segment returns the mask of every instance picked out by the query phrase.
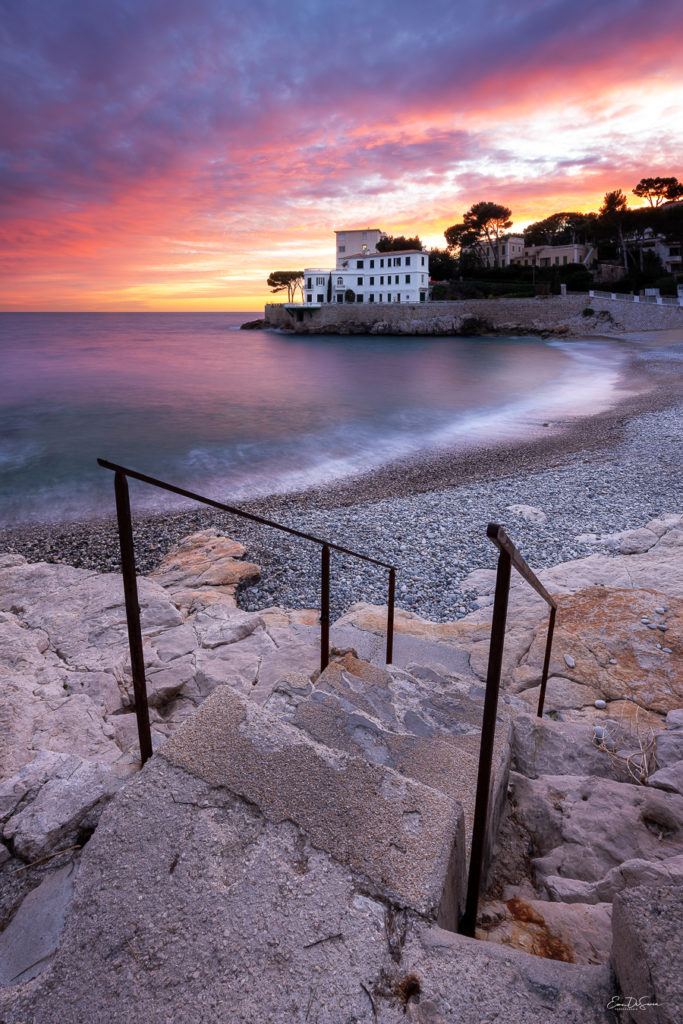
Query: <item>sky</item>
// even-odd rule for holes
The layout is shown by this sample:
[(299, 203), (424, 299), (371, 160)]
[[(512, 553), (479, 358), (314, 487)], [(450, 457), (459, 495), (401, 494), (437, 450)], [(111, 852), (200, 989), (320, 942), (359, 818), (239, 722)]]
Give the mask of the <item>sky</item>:
[(683, 2), (673, 0), (410, 0), (9, 0), (0, 1), (0, 310), (31, 311), (257, 310), (271, 297), (265, 282), (270, 271), (334, 264), (334, 230), (370, 226), (395, 234), (419, 234), (426, 245), (445, 246), (443, 232), (475, 202), (489, 200), (510, 206), (515, 230), (558, 210), (596, 210), (609, 189), (630, 191), (642, 176), (683, 175)]

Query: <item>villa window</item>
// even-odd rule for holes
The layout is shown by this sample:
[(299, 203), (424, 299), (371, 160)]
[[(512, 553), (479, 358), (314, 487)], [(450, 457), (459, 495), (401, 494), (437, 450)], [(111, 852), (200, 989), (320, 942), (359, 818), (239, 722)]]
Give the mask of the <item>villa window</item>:
[(563, 256), (563, 265), (567, 265), (568, 259), (567, 255)]
[(369, 302), (374, 302), (374, 294), (371, 293), (368, 298), (369, 300)]
[(312, 282), (312, 278), (309, 277), (307, 280), (307, 286), (306, 284), (307, 289), (311, 289), (313, 287)]
[(324, 300), (324, 298), (322, 294), (318, 294), (316, 300), (318, 304), (322, 304)]
[(374, 275), (369, 278), (369, 283), (370, 285), (374, 285), (375, 281)]
[(411, 279), (411, 275), (406, 273), (405, 278), (406, 283), (410, 283)]
[(363, 284), (363, 277), (361, 276), (360, 275), (357, 279), (357, 284), (358, 286), (362, 286)]
[(307, 303), (311, 303), (312, 301), (312, 295), (308, 294), (306, 297), (306, 301)]
[(399, 257), (395, 257), (394, 260), (394, 266), (400, 266), (401, 264), (401, 258)]
[(343, 287), (344, 281), (343, 282), (343, 277), (339, 276), (337, 279), (337, 286), (339, 287)]
[(357, 294), (356, 297), (356, 302), (358, 303), (362, 303), (363, 301), (363, 295), (361, 294)]
[(421, 265), (424, 266), (424, 257), (425, 256), (421, 257)]
[(399, 276), (400, 275), (395, 275), (395, 283), (398, 284), (400, 283)]
[(316, 277), (316, 285), (320, 286), (325, 284), (325, 278), (323, 277)]
[(339, 245), (338, 248), (338, 252), (341, 253), (345, 253), (345, 245)]
[(380, 267), (383, 268), (384, 266), (384, 259), (381, 259), (380, 262)]
[(383, 285), (384, 285), (384, 276), (380, 276), (380, 284)]
[(337, 303), (343, 303), (343, 293), (342, 295), (341, 293), (337, 295), (336, 298)]
[(408, 266), (411, 264), (411, 256), (410, 258), (409, 256), (405, 258), (405, 265)]
[(357, 269), (363, 269), (363, 260), (358, 260), (357, 263)]
[(370, 267), (370, 268), (374, 268), (375, 264), (375, 262), (372, 258), (369, 263)]
[(378, 302), (382, 303), (383, 301), (383, 297), (381, 293), (380, 293), (378, 297)]

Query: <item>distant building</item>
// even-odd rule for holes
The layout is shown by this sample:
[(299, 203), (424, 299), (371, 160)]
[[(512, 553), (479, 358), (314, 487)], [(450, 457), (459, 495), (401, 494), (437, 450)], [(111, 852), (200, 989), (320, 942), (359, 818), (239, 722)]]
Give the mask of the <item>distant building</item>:
[[(375, 246), (385, 234), (378, 229), (336, 231), (337, 263), (335, 268), (305, 268), (304, 273), (304, 302), (308, 304), (343, 303), (349, 301), (360, 303), (416, 303), (426, 301), (429, 287), (429, 254), (420, 250), (409, 250), (378, 253)], [(361, 247), (350, 245), (361, 240)]]
[(502, 267), (518, 261), (524, 251), (524, 238), (520, 235), (510, 235), (500, 239), (497, 243), (490, 243), (486, 241), (479, 242), (468, 250), (476, 255), (482, 262), (484, 266), (488, 268), (497, 266)]
[(570, 243), (562, 245), (547, 245), (525, 246), (521, 256), (512, 261), (525, 266), (548, 267), (560, 266), (570, 264), (581, 264), (588, 267), (595, 255), (595, 250), (592, 246), (576, 243)]
[(515, 264), (524, 266), (549, 267), (566, 265), (570, 263), (581, 263), (588, 266), (594, 255), (594, 247), (576, 243), (555, 246), (551, 245), (526, 246), (523, 235), (509, 235), (500, 239), (498, 243), (480, 242), (466, 250), (478, 257), (486, 268), (505, 267)]

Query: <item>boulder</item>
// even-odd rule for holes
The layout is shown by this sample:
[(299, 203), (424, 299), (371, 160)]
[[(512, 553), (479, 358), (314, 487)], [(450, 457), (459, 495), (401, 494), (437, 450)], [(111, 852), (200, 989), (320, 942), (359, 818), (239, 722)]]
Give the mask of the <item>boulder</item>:
[[(3, 826), (3, 840), (12, 845), (15, 855), (28, 862), (37, 860), (61, 849), (86, 841), (94, 829), (104, 806), (123, 784), (123, 779), (108, 765), (96, 762), (86, 762), (77, 757), (63, 756), (54, 773), (39, 788), (32, 800), (27, 793), (12, 814), (8, 817)], [(47, 762), (43, 760), (36, 771), (45, 772)]]
[(669, 764), (669, 765), (654, 772), (648, 779), (648, 785), (668, 792), (672, 792), (683, 796), (683, 760), (679, 760)]
[(644, 786), (626, 785), (605, 778), (565, 776), (544, 776), (537, 779), (530, 779), (511, 774), (512, 786), (511, 800), (515, 816), (533, 838), (533, 869), (540, 885), (550, 875), (597, 883), (613, 868), (629, 860), (639, 859), (661, 861), (683, 853), (683, 797)]
[(237, 542), (219, 534), (214, 528), (193, 534), (186, 538), (166, 556), (159, 567), (149, 576), (173, 595), (176, 602), (187, 608), (206, 590), (215, 590), (219, 595), (232, 599), (238, 586), (244, 586), (259, 582), (260, 571), (257, 565), (242, 561), (247, 550)]
[(547, 515), (541, 510), (530, 505), (522, 504), (517, 504), (508, 506), (508, 510), (514, 515), (534, 524), (541, 524), (547, 522)]
[(514, 715), (512, 723), (512, 761), (514, 770), (530, 778), (536, 778), (543, 775), (588, 775), (622, 781), (627, 781), (629, 777), (620, 762), (595, 746), (593, 728), (588, 724), (560, 723), (526, 714)]
[(655, 754), (657, 765), (661, 768), (668, 767), (683, 759), (683, 729), (677, 729), (671, 730), (667, 729), (657, 734), (655, 741)]

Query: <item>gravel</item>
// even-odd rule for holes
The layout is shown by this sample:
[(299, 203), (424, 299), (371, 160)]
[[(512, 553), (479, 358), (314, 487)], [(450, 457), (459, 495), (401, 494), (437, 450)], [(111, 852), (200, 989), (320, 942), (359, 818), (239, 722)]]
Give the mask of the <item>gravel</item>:
[[(444, 468), (444, 455), (427, 456), (407, 467), (397, 466), (340, 487), (298, 495), (278, 496), (243, 505), (248, 510), (397, 566), (397, 605), (437, 621), (458, 618), (476, 607), (476, 595), (462, 582), (473, 569), (495, 567), (496, 552), (484, 534), (489, 520), (501, 523), (535, 570), (590, 554), (596, 547), (577, 540), (580, 535), (607, 533), (640, 526), (663, 513), (680, 510), (680, 402), (630, 417), (593, 417), (544, 441), (452, 455)], [(320, 550), (316, 545), (222, 513), (202, 509), (135, 518), (137, 569), (147, 573), (181, 537), (212, 525), (246, 545), (249, 559), (262, 566), (263, 582), (241, 593), (240, 606), (250, 610), (278, 604), (287, 607), (316, 607), (319, 601)], [(41, 559), (105, 571), (119, 571), (118, 542), (113, 520), (29, 526), (0, 534), (0, 550), (23, 553), (31, 562)], [(337, 616), (358, 600), (387, 603), (387, 570), (332, 551), (332, 615)], [(509, 510), (512, 505), (530, 505), (547, 514), (547, 521), (538, 525)], [(445, 487), (444, 479), (468, 481)]]

